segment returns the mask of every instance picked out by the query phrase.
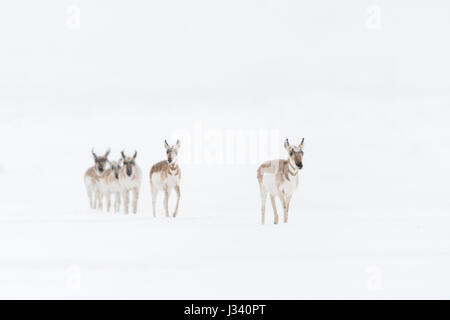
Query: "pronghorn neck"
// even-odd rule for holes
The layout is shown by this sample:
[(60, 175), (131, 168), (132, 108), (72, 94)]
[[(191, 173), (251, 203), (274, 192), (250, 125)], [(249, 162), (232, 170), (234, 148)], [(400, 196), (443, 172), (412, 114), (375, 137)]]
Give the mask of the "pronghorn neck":
[(98, 176), (103, 176), (104, 175), (107, 170), (108, 172), (108, 169), (103, 170), (103, 172), (101, 172), (96, 168), (95, 167), (95, 171)]
[(298, 169), (296, 165), (292, 160), (293, 159), (289, 158), (288, 163), (288, 168), (289, 174), (293, 175), (291, 176), (296, 176), (298, 172)]
[(179, 163), (175, 162), (171, 164), (168, 164), (169, 172), (169, 174), (173, 175), (178, 173), (178, 164)]

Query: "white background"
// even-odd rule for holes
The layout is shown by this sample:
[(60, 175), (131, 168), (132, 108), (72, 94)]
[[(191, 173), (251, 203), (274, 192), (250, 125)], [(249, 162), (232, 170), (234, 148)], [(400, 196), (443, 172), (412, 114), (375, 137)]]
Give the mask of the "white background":
[[(254, 298), (450, 298), (449, 171), (450, 61), (450, 4), (446, 1), (330, 1), (301, 2), (292, 0), (98, 1), (7, 0), (0, 3), (0, 298)], [(144, 173), (137, 216), (90, 211), (83, 181), (84, 172), (93, 162), (90, 151), (93, 146), (99, 153), (111, 146), (111, 159), (118, 158), (120, 150), (138, 151), (138, 162)], [(269, 202), (266, 225), (260, 225), (260, 203), (256, 172), (259, 162), (287, 155), (281, 145), (287, 136), (293, 145), (305, 137), (304, 167), (291, 207), (289, 224), (275, 226)], [(164, 219), (161, 198), (158, 204), (158, 218), (152, 218), (148, 173), (152, 164), (165, 158), (163, 139), (173, 142), (181, 138), (182, 196), (178, 218)], [(224, 151), (220, 136), (237, 131), (263, 133), (255, 140), (241, 140), (246, 147), (225, 152), (224, 157), (245, 159), (240, 162), (220, 162)], [(271, 131), (276, 139), (265, 139)], [(196, 159), (185, 156), (197, 152)]]

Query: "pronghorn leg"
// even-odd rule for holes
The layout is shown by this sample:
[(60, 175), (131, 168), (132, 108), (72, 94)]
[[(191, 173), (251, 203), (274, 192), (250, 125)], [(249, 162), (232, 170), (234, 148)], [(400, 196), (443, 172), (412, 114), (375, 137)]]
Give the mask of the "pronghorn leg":
[(169, 217), (168, 208), (168, 204), (169, 192), (167, 188), (165, 188), (164, 191), (165, 196), (164, 201), (164, 206), (166, 217)]
[(93, 195), (93, 192), (92, 191), (88, 191), (88, 195), (90, 206), (91, 209), (95, 209), (95, 199)]
[(110, 212), (111, 208), (111, 194), (108, 192), (106, 195), (107, 207), (107, 211)]
[(270, 197), (273, 209), (274, 215), (274, 224), (278, 224), (278, 215), (276, 207), (275, 198), (275, 196), (271, 195), (270, 196)]
[(114, 212), (116, 213), (120, 211), (121, 197), (120, 193), (118, 192), (116, 192), (115, 195)]
[(279, 197), (283, 207), (284, 219), (284, 223), (287, 223), (288, 219), (287, 206), (286, 201), (286, 197), (284, 192), (283, 191), (279, 193)]
[(103, 198), (100, 192), (98, 192), (96, 193), (97, 209), (101, 211), (103, 210)]
[(179, 186), (175, 186), (175, 190), (177, 195), (177, 199), (176, 206), (173, 216), (174, 217), (176, 217), (178, 209), (180, 197), (180, 188)]
[(267, 191), (261, 186), (260, 185), (261, 199), (261, 221), (263, 225), (265, 222), (265, 211), (267, 195)]
[(93, 209), (96, 209), (97, 207), (97, 200), (95, 192), (92, 193), (93, 205)]
[(292, 198), (292, 195), (288, 195), (290, 196), (286, 196), (286, 221), (287, 223), (287, 218), (289, 210), (291, 198)]
[(139, 196), (139, 190), (138, 188), (134, 188), (133, 191), (133, 213), (136, 214), (137, 212), (137, 207)]
[(127, 191), (124, 191), (123, 195), (124, 199), (124, 213), (127, 214), (129, 213), (129, 190), (125, 190)]
[(152, 186), (151, 189), (152, 187), (152, 202), (153, 216), (156, 217), (156, 203), (157, 197), (159, 190), (159, 189)]

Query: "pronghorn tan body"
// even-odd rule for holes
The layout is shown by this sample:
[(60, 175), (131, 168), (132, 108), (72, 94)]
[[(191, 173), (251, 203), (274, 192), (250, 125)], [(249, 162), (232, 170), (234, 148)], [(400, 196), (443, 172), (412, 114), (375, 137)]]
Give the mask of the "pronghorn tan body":
[(97, 156), (92, 149), (92, 154), (94, 158), (95, 165), (87, 170), (85, 174), (84, 179), (91, 208), (94, 209), (98, 208), (102, 209), (102, 202), (100, 196), (99, 190), (98, 188), (100, 179), (102, 178), (105, 173), (108, 161), (108, 157), (110, 150), (106, 151), (106, 153), (102, 156)]
[(156, 201), (159, 191), (164, 191), (164, 206), (166, 217), (169, 217), (168, 208), (168, 200), (173, 188), (177, 194), (177, 198), (176, 207), (172, 217), (177, 215), (180, 197), (180, 189), (181, 171), (178, 165), (178, 152), (180, 145), (179, 139), (175, 146), (170, 146), (165, 140), (165, 146), (168, 159), (157, 163), (151, 167), (150, 174), (149, 174), (152, 197), (153, 214), (156, 218)]
[(120, 176), (122, 159), (118, 161), (111, 161), (110, 166), (100, 178), (98, 182), (98, 189), (100, 198), (100, 202), (105, 196), (107, 204), (107, 211), (109, 212), (111, 208), (111, 195), (115, 195), (114, 210), (116, 212), (120, 211), (121, 198), (121, 193), (123, 192), (123, 188), (120, 180)]
[(275, 198), (279, 197), (283, 207), (284, 217), (284, 222), (288, 222), (288, 213), (291, 199), (294, 192), (298, 185), (298, 173), (302, 168), (303, 147), (304, 139), (302, 141), (298, 146), (291, 146), (286, 138), (285, 147), (289, 154), (289, 158), (286, 160), (282, 159), (267, 161), (260, 166), (257, 171), (257, 178), (259, 183), (262, 203), (261, 211), (262, 217), (262, 222), (264, 225), (265, 219), (265, 208), (267, 196), (269, 193), (274, 213), (274, 223), (278, 224), (278, 215), (276, 207)]
[(132, 209), (133, 213), (137, 213), (137, 207), (139, 196), (140, 189), (142, 178), (142, 173), (140, 168), (136, 165), (135, 161), (137, 156), (137, 152), (136, 151), (133, 157), (127, 157), (122, 150), (123, 168), (122, 166), (119, 177), (120, 181), (122, 194), (124, 202), (124, 211), (126, 214), (129, 212), (130, 194), (131, 192), (133, 196), (132, 203)]

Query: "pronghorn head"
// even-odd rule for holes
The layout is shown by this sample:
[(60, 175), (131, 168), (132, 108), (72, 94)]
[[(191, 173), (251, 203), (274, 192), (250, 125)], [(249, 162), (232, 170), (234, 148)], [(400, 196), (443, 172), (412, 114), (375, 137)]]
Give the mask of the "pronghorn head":
[(107, 159), (110, 152), (109, 148), (103, 156), (97, 156), (93, 148), (92, 150), (92, 154), (94, 158), (95, 162), (95, 167), (97, 171), (101, 174), (106, 170), (106, 166), (108, 162), (108, 159)]
[(180, 143), (179, 139), (174, 146), (170, 146), (165, 139), (165, 146), (167, 155), (167, 159), (169, 164), (176, 164), (178, 160), (178, 151), (180, 147)]
[(304, 137), (301, 142), (298, 146), (291, 146), (289, 143), (288, 139), (285, 140), (284, 148), (288, 151), (290, 160), (294, 162), (298, 169), (302, 169), (303, 165), (302, 162), (302, 158), (304, 153), (303, 151), (304, 141)]
[(121, 168), (122, 170), (122, 164), (123, 160), (122, 158), (117, 161), (110, 161), (110, 165), (111, 169), (114, 174), (114, 176), (117, 180), (119, 179), (119, 175)]
[(135, 151), (134, 155), (131, 157), (126, 156), (123, 150), (121, 153), (123, 161), (123, 166), (125, 169), (126, 175), (128, 176), (132, 176), (133, 173), (136, 165), (135, 162), (135, 160), (137, 156), (137, 151)]

